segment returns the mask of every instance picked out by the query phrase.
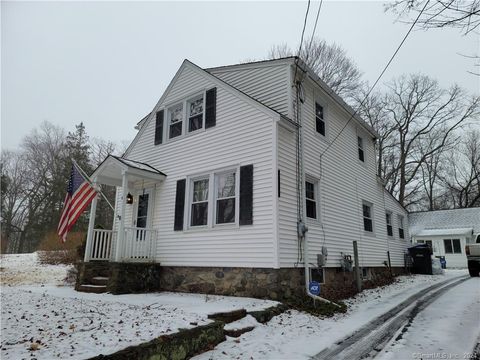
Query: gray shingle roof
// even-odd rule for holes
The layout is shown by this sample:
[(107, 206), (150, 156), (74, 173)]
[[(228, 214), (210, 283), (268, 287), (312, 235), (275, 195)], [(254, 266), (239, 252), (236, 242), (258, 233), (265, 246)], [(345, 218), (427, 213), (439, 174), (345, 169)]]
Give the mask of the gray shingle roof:
[(410, 235), (414, 236), (423, 230), (432, 229), (447, 229), (468, 228), (472, 228), (474, 233), (480, 233), (480, 207), (475, 208), (457, 209), (447, 210), (429, 211), (423, 212), (411, 213), (408, 215), (409, 223)]

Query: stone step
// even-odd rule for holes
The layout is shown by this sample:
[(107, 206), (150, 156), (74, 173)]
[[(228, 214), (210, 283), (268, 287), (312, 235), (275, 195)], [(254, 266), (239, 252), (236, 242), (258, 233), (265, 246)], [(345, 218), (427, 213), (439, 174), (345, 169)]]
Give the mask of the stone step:
[(247, 314), (246, 310), (244, 309), (237, 309), (239, 310), (235, 310), (227, 312), (221, 312), (207, 315), (209, 319), (217, 320), (221, 321), (225, 323), (230, 323), (238, 320), (244, 318)]
[(248, 326), (248, 327), (240, 329), (228, 329), (230, 330), (224, 329), (224, 334), (227, 336), (231, 337), (235, 337), (235, 338), (239, 337), (244, 333), (252, 331), (255, 327), (253, 326)]
[(105, 293), (107, 290), (106, 285), (100, 285), (86, 284), (82, 284), (78, 289), (78, 291), (90, 293)]
[(94, 285), (104, 285), (106, 286), (108, 282), (109, 278), (109, 277), (100, 276), (96, 276), (91, 279), (91, 284)]

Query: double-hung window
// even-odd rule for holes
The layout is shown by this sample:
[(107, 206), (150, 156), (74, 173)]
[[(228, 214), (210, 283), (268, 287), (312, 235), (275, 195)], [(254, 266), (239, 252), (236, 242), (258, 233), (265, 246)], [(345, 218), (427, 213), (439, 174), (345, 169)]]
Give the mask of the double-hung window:
[(215, 172), (212, 172), (190, 178), (189, 183), (189, 201), (188, 205), (189, 213), (189, 227), (193, 228), (197, 227), (206, 226), (211, 227), (217, 225), (234, 224), (238, 223), (239, 216), (238, 212), (239, 200), (239, 196), (238, 181), (237, 177), (238, 173), (237, 169), (232, 169)]
[(358, 156), (359, 160), (363, 162), (365, 161), (364, 150), (363, 137), (362, 139), (359, 135), (357, 138), (358, 146)]
[(180, 103), (169, 108), (167, 113), (168, 115), (168, 130), (169, 140), (174, 138), (182, 135), (183, 131), (183, 103)]
[(364, 201), (362, 205), (363, 215), (364, 230), (368, 232), (373, 232), (373, 221), (372, 208), (372, 204)]
[(460, 254), (462, 253), (460, 240), (458, 239), (444, 239), (444, 243), (445, 251), (446, 254)]
[(236, 171), (231, 171), (229, 172), (215, 174), (216, 194), (216, 218), (215, 223), (218, 224), (234, 223), (236, 219)]
[(188, 119), (188, 131), (191, 132), (204, 128), (204, 98), (203, 94), (198, 96), (187, 101)]
[(398, 218), (398, 225), (399, 237), (402, 239), (404, 239), (404, 220), (403, 216), (399, 215)]
[(393, 236), (393, 232), (392, 217), (392, 213), (390, 212), (386, 212), (386, 218), (387, 232), (388, 236)]
[(208, 224), (208, 210), (209, 188), (209, 177), (203, 178), (195, 179), (191, 181), (191, 219), (190, 226), (204, 226)]
[(325, 136), (326, 132), (325, 120), (324, 115), (324, 107), (318, 103), (315, 103), (316, 126), (316, 131), (322, 135)]
[(317, 219), (317, 210), (316, 189), (315, 182), (305, 181), (305, 185), (306, 205), (306, 217), (309, 218), (313, 219)]

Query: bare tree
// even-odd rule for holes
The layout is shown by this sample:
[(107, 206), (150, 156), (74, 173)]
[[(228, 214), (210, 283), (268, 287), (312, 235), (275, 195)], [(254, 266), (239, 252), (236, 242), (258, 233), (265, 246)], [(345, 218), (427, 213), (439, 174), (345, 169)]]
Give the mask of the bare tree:
[(383, 147), (383, 157), (378, 160), (383, 163), (382, 169), (388, 190), (396, 196), (402, 205), (407, 206), (418, 204), (422, 201), (419, 192), (422, 187), (421, 171), (436, 162), (432, 158), (444, 150), (454, 139), (454, 132), (473, 119), (478, 121), (480, 104), (479, 97), (469, 97), (457, 86), (453, 86), (448, 90), (440, 88), (437, 82), (426, 76), (420, 75), (401, 76), (389, 84), (383, 107), (387, 114), (384, 118), (383, 126), (391, 126), (394, 130), (387, 134)]
[(473, 0), (469, 1), (459, 0), (435, 0), (425, 4), (426, 0), (398, 0), (385, 6), (386, 10), (395, 12), (399, 17), (400, 20), (410, 22), (419, 15), (420, 11), (425, 7), (417, 22), (417, 25), (426, 29), (450, 27), (460, 29), (465, 35), (473, 31), (480, 26), (480, 0)]
[[(352, 99), (362, 86), (361, 77), (363, 75), (353, 60), (349, 58), (345, 50), (339, 45), (335, 43), (329, 45), (325, 40), (315, 37), (306, 40), (300, 54), (300, 58), (328, 85), (339, 95), (346, 100)], [(296, 55), (296, 52), (289, 48), (287, 44), (280, 44), (272, 47), (269, 52), (267, 58), (272, 59)]]
[(454, 207), (464, 208), (480, 206), (480, 130), (470, 130), (462, 139), (462, 146), (453, 150), (449, 157), (447, 169), (442, 177), (444, 181)]

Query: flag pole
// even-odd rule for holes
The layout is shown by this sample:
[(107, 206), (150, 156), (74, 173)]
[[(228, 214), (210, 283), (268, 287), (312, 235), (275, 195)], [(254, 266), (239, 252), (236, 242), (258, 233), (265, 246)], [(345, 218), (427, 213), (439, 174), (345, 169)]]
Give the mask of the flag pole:
[(89, 177), (78, 164), (73, 158), (71, 160), (74, 165), (79, 170), (81, 174), (88, 183), (101, 195), (114, 212), (115, 212), (115, 208), (114, 208), (101, 190), (102, 189), (97, 189), (97, 188), (90, 179)]

